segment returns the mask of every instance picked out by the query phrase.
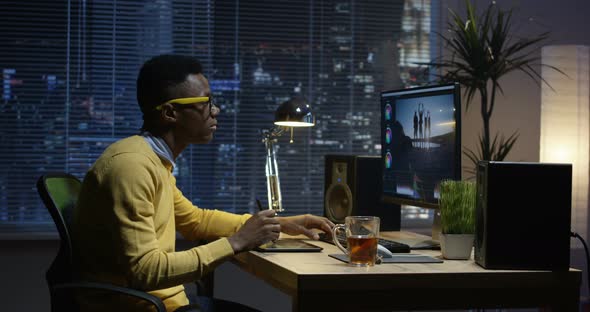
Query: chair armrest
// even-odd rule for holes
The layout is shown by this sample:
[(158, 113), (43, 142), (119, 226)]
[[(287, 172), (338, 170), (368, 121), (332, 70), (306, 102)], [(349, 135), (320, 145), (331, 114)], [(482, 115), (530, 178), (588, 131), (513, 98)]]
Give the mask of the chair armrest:
[(157, 312), (166, 312), (166, 308), (161, 299), (155, 296), (145, 292), (133, 289), (127, 288), (105, 283), (91, 282), (86, 282), (82, 281), (80, 282), (71, 282), (53, 285), (52, 289), (56, 291), (75, 288), (80, 288), (95, 289), (111, 291), (120, 293), (138, 298), (147, 301), (156, 307)]

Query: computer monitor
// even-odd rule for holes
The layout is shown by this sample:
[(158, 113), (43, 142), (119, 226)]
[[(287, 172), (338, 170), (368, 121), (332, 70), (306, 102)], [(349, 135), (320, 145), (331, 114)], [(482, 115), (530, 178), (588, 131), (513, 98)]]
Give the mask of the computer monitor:
[(459, 180), (461, 176), (460, 109), (460, 88), (458, 84), (447, 84), (381, 92), (381, 138), (383, 169), (383, 201), (387, 203), (410, 205), (425, 208), (438, 208), (441, 181), (448, 179)]

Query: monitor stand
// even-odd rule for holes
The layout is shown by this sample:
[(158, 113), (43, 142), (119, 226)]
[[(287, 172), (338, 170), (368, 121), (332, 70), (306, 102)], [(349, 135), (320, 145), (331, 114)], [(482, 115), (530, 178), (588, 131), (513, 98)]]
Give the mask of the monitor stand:
[(420, 222), (421, 224), (416, 223), (410, 224), (406, 224), (401, 228), (421, 234), (426, 236), (431, 235), (432, 238), (397, 238), (394, 240), (409, 245), (411, 249), (415, 250), (426, 249), (440, 249), (439, 239), (441, 228), (440, 214), (438, 209), (433, 209), (434, 214), (433, 215), (432, 223), (429, 230), (430, 221), (424, 220), (426, 222)]
[(437, 208), (434, 212), (431, 233), (432, 238), (415, 242), (410, 245), (411, 249), (416, 250), (424, 249), (431, 250), (433, 249), (436, 250), (440, 249), (440, 243), (441, 223), (440, 212)]
[(440, 242), (440, 238), (441, 230), (442, 230), (441, 223), (440, 210), (436, 209), (434, 213), (432, 228), (432, 234), (431, 232), (432, 240), (435, 241)]

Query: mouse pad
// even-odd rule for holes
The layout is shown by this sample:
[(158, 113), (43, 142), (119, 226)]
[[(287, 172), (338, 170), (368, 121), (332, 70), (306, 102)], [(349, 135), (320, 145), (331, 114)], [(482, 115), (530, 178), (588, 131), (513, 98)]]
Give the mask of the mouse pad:
[[(394, 254), (394, 256), (390, 258), (382, 258), (381, 264), (386, 263), (443, 263), (443, 260), (435, 258), (429, 256), (414, 254)], [(344, 254), (329, 254), (330, 257), (334, 258), (347, 263), (349, 262), (349, 257)]]

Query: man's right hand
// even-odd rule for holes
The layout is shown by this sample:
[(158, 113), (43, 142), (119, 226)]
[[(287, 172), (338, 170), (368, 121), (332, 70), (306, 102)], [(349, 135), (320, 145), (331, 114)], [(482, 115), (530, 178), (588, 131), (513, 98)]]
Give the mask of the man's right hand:
[(275, 217), (275, 210), (263, 210), (249, 218), (239, 230), (233, 235), (228, 238), (228, 240), (233, 249), (235, 254), (245, 251), (251, 250), (263, 244), (278, 239), (281, 231), (281, 227), (279, 222)]

